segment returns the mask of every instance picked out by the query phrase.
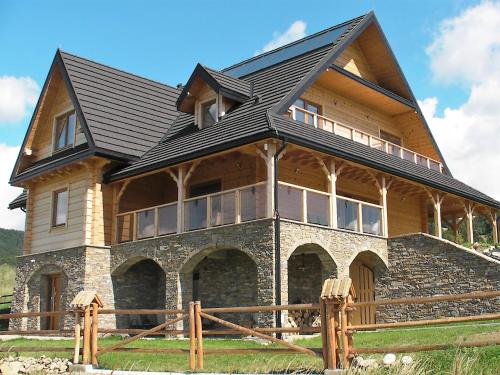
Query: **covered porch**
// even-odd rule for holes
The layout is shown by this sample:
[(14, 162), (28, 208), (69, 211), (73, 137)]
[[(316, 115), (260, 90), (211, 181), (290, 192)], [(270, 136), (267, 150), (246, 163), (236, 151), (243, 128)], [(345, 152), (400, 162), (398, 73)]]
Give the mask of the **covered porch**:
[(497, 211), (484, 205), (348, 161), (328, 156), (288, 143), (275, 158), (280, 145), (270, 142), (249, 145), (173, 167), (114, 183), (113, 214), (113, 243), (119, 243), (252, 221), (279, 216), (283, 220), (383, 237), (389, 237), (403, 234), (423, 232), (450, 239), (450, 218), (458, 225), (467, 225), (467, 242), (474, 243), (474, 216), (483, 213), (491, 223), (491, 239), (498, 243)]

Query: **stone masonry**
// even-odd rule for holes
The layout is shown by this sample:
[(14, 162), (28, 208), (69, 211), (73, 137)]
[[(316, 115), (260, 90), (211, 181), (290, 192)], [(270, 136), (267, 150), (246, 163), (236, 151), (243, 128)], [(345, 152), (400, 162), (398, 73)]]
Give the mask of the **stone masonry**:
[[(96, 290), (103, 300), (106, 308), (143, 308), (147, 306), (155, 308), (186, 308), (189, 301), (199, 298), (203, 306), (268, 305), (275, 303), (275, 249), (274, 240), (275, 226), (272, 218), (257, 221), (120, 244), (110, 247), (80, 247), (22, 256), (18, 261), (13, 312), (37, 311), (44, 306), (44, 276), (53, 273), (61, 273), (61, 309), (67, 309), (72, 298), (82, 289)], [(498, 290), (500, 286), (500, 264), (475, 252), (428, 235), (416, 234), (389, 239), (282, 220), (280, 270), (282, 304), (293, 303), (289, 298), (304, 301), (314, 301), (324, 279), (331, 277), (344, 277), (349, 275), (349, 267), (355, 259), (368, 262), (375, 275), (376, 298), (389, 298), (458, 293), (480, 290)], [(472, 301), (468, 303), (443, 303), (434, 308), (423, 305), (380, 309), (377, 313), (377, 321), (393, 321), (407, 319), (417, 319), (498, 311), (499, 299), (484, 302)], [(250, 325), (268, 326), (274, 324), (274, 313), (239, 316), (234, 320)], [(11, 328), (38, 328), (44, 322), (37, 319), (11, 320)], [(103, 327), (115, 327), (117, 323), (113, 315), (103, 315), (100, 321)], [(72, 317), (66, 317), (60, 328), (72, 329)], [(133, 324), (144, 324), (140, 319)]]
[[(394, 298), (428, 296), (440, 294), (444, 295), (492, 290), (500, 290), (500, 262), (494, 260), (474, 251), (444, 240), (440, 240), (432, 236), (424, 234), (414, 234), (389, 239), (388, 243), (389, 251), (389, 269), (376, 277), (376, 292), (377, 298)], [(389, 306), (376, 312), (378, 321), (392, 321), (426, 319), (441, 317), (472, 315), (496, 312), (500, 311), (500, 298), (454, 302), (444, 302), (436, 304)]]

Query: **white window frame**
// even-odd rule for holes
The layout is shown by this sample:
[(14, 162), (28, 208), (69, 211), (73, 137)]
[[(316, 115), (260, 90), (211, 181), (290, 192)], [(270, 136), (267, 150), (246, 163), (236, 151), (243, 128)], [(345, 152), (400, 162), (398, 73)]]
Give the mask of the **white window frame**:
[(75, 116), (77, 116), (75, 108), (71, 106), (67, 108), (63, 111), (54, 115), (53, 119), (52, 134), (52, 145), (51, 149), (52, 151), (52, 155), (56, 154), (62, 151), (70, 148), (74, 148), (76, 143), (77, 138), (77, 134), (79, 131), (79, 124), (78, 117), (76, 117), (76, 122), (73, 142), (71, 146), (70, 145), (57, 149), (56, 148), (57, 138), (56, 140), (57, 123), (57, 119), (70, 113), (71, 112), (75, 112)]
[(202, 122), (202, 109), (203, 105), (215, 99), (216, 103), (216, 108), (217, 112), (216, 114), (217, 120), (216, 118), (216, 123), (219, 121), (221, 112), (221, 106), (222, 100), (221, 96), (215, 93), (213, 93), (213, 95), (208, 96), (202, 100), (197, 101), (195, 109), (196, 113), (196, 117), (195, 115), (197, 125), (200, 130), (204, 127)]
[[(51, 201), (50, 222), (50, 226), (49, 231), (65, 229), (68, 227), (69, 214), (70, 198), (70, 190), (69, 185), (65, 185), (51, 191)], [(66, 190), (67, 194), (66, 220), (64, 224), (56, 225), (54, 220), (55, 214), (55, 210), (57, 202), (56, 198), (56, 194)]]

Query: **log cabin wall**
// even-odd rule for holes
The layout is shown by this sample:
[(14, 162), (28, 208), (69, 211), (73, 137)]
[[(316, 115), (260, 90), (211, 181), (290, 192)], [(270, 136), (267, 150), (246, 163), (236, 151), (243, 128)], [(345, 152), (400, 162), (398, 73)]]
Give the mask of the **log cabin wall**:
[[(57, 72), (52, 79), (47, 95), (47, 99), (44, 104), (36, 123), (36, 127), (33, 136), (33, 141), (31, 147), (33, 151), (33, 155), (29, 161), (35, 162), (51, 156), (53, 149), (53, 135), (54, 119), (58, 116), (75, 108), (70, 98), (64, 82)], [(81, 126), (79, 122), (75, 131), (76, 136), (75, 146), (83, 144), (87, 142), (85, 135), (81, 130)]]
[(260, 157), (236, 152), (230, 154), (224, 155), (210, 159), (203, 160), (196, 168), (187, 184), (186, 198), (189, 197), (189, 190), (191, 186), (220, 180), (222, 191), (253, 184), (261, 181), (265, 181), (266, 177), (266, 170), (264, 161)]
[(368, 62), (360, 46), (358, 41), (355, 41), (345, 49), (339, 57), (335, 60), (334, 64), (360, 77), (370, 81), (374, 83), (378, 83), (375, 75), (372, 71)]
[(403, 146), (405, 146), (406, 139), (397, 122), (390, 116), (358, 103), (343, 96), (318, 84), (314, 84), (306, 90), (301, 97), (321, 106), (322, 111), (322, 115), (356, 129), (377, 137), (380, 135), (380, 129), (399, 137), (402, 138)]
[[(30, 253), (37, 253), (59, 249), (80, 246), (84, 244), (86, 224), (87, 188), (91, 182), (91, 173), (84, 168), (74, 169), (70, 175), (64, 175), (37, 182), (34, 186), (33, 206), (32, 213), (30, 214), (32, 222), (31, 227), (31, 233), (27, 234), (31, 239), (31, 244)], [(67, 224), (65, 227), (51, 228), (53, 192), (64, 188), (68, 188), (68, 209)]]

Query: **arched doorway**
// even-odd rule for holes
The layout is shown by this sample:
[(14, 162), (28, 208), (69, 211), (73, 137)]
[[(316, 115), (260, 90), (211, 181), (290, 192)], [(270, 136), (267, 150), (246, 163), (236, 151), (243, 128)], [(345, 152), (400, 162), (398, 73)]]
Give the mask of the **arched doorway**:
[[(183, 305), (192, 300), (201, 302), (202, 307), (215, 307), (248, 306), (257, 305), (258, 290), (257, 285), (257, 265), (249, 255), (242, 251), (235, 249), (211, 249), (199, 253), (190, 260), (181, 270), (181, 282)], [(255, 314), (249, 313), (216, 315), (221, 318), (244, 326), (251, 327), (257, 325), (257, 318)], [(207, 327), (213, 325), (210, 321), (204, 320), (203, 324)]]
[[(316, 244), (305, 244), (296, 248), (288, 259), (288, 304), (317, 303), (320, 297), (323, 283), (326, 279), (337, 276), (337, 268), (334, 261), (325, 249)], [(288, 324), (295, 326), (314, 326), (319, 324), (319, 314), (302, 311), (300, 312), (290, 312), (288, 316)]]
[[(154, 261), (150, 259), (136, 259), (126, 262), (113, 272), (112, 279), (115, 302), (115, 309), (165, 309), (166, 303), (166, 280), (165, 273), (161, 267)], [(153, 327), (165, 321), (164, 315), (154, 315), (145, 314), (141, 315), (116, 315), (116, 324), (117, 328), (138, 328), (145, 329)]]
[[(357, 255), (349, 267), (349, 273), (356, 294), (355, 301), (360, 302), (369, 302), (375, 300), (376, 294), (376, 280), (378, 275), (386, 269), (385, 265), (378, 255), (370, 251), (364, 251)], [(373, 306), (361, 306), (356, 309), (353, 315), (353, 324), (372, 324), (376, 323), (376, 308)]]

